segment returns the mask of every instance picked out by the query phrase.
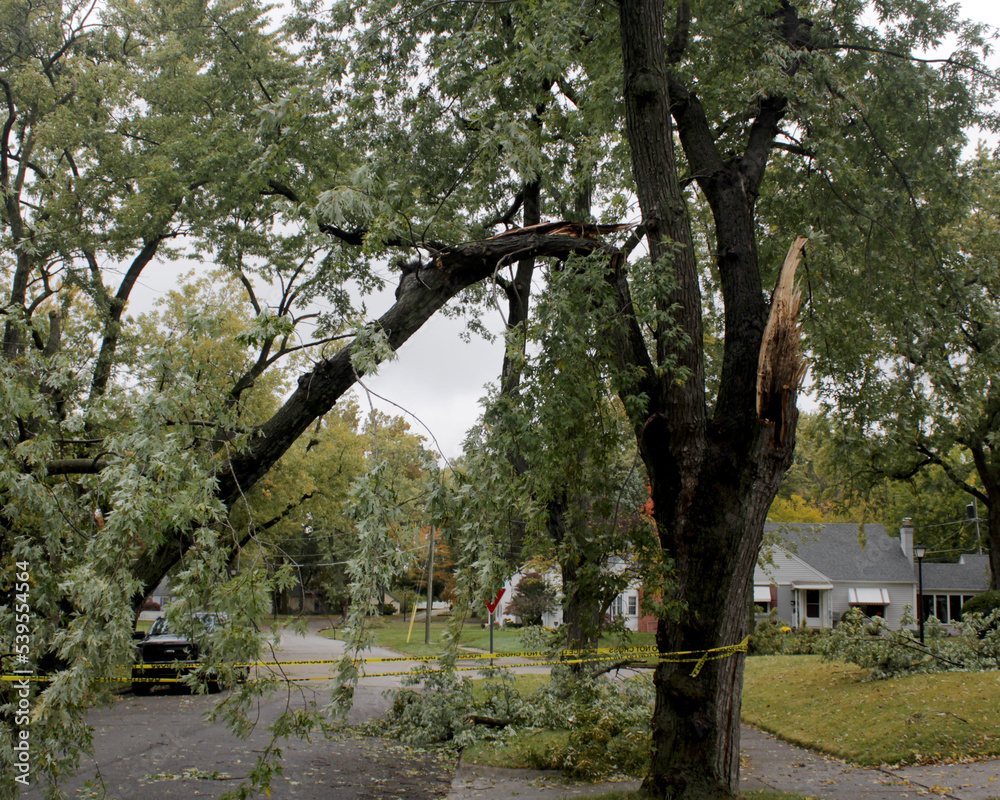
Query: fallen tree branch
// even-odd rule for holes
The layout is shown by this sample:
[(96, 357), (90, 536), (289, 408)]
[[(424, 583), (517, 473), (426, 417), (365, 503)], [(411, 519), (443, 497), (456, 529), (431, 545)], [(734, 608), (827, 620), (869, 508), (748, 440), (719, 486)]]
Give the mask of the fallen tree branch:
[(511, 724), (511, 720), (472, 714), (467, 717), (468, 721), (474, 724), (483, 725), (490, 728), (501, 729), (506, 727)]
[(593, 670), (591, 674), (591, 678), (595, 678), (613, 671), (624, 669), (637, 669), (644, 668), (653, 669), (654, 665), (648, 664), (645, 660), (639, 659), (624, 659), (619, 661), (613, 662)]
[[(591, 671), (588, 677), (591, 680), (613, 671), (626, 668), (635, 670), (640, 669), (654, 669), (655, 665), (648, 664), (644, 659), (623, 659), (622, 660), (608, 663)], [(572, 694), (572, 687), (567, 686), (558, 694), (559, 699), (564, 700), (568, 699)]]

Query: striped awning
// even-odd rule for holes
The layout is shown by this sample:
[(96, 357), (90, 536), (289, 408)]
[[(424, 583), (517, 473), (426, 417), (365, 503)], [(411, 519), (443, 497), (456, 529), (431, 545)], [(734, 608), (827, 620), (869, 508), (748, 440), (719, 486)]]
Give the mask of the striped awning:
[(858, 587), (858, 588), (848, 588), (848, 596), (849, 604), (854, 605), (890, 605), (890, 600), (888, 590), (884, 588)]
[(753, 603), (771, 603), (771, 589), (769, 585), (755, 585), (754, 588)]

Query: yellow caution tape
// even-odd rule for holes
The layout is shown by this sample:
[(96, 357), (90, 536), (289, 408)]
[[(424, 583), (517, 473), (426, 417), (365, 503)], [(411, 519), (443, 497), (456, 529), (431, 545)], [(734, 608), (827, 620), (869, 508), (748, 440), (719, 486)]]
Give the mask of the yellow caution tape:
[[(659, 656), (657, 645), (648, 646), (622, 647), (564, 650), (559, 652), (560, 657), (581, 655), (586, 656), (606, 654), (610, 656), (637, 655)], [(518, 652), (486, 653), (461, 652), (455, 655), (457, 660), (529, 658), (534, 659), (551, 657), (551, 651), (520, 651)], [(678, 651), (663, 654), (659, 661), (673, 661), (672, 656), (692, 656), (688, 660), (697, 660), (713, 653), (725, 651), (741, 652), (747, 649), (748, 638), (738, 645), (731, 645), (704, 651)], [(332, 665), (342, 663), (342, 659), (296, 660), (240, 663), (233, 665), (239, 667), (269, 666), (276, 665)], [(426, 662), (439, 660), (440, 655), (412, 656), (376, 657), (353, 659), (354, 663)], [(153, 669), (174, 666), (174, 662), (168, 663), (134, 665), (138, 669)], [(200, 662), (175, 662), (186, 667), (202, 666)]]
[[(656, 646), (600, 648), (585, 650), (562, 650), (557, 661), (534, 661), (524, 664), (506, 664), (504, 668), (532, 667), (579, 663), (593, 663), (613, 660), (617, 657), (629, 655), (655, 656), (658, 663), (695, 663), (690, 677), (696, 677), (707, 661), (717, 660), (747, 651), (749, 639), (747, 636), (741, 643), (704, 650), (682, 651), (659, 653)], [(518, 658), (531, 659), (551, 659), (551, 653), (544, 651), (524, 651), (511, 653), (461, 653), (456, 656), (457, 661), (488, 659), (492, 661)], [(311, 665), (320, 666), (341, 664), (343, 659), (328, 660), (301, 660), (241, 663), (234, 667), (266, 667)], [(396, 657), (376, 657), (352, 660), (354, 664), (402, 662), (422, 662), (437, 661), (441, 656), (400, 656)], [(132, 669), (190, 669), (202, 666), (202, 662), (175, 662), (155, 664), (137, 664)], [(444, 670), (436, 669), (367, 673), (360, 677), (378, 677), (423, 674), (432, 674)], [(110, 681), (139, 682), (178, 682), (180, 678), (106, 678)], [(49, 680), (47, 676), (1, 675), (0, 680), (7, 681), (27, 680), (32, 681)], [(295, 678), (289, 680), (322, 680), (333, 679), (337, 676), (321, 676), (310, 678)], [(483, 669), (478, 666), (455, 667), (455, 671), (469, 671)], [(566, 656), (585, 656), (585, 658), (566, 658)]]

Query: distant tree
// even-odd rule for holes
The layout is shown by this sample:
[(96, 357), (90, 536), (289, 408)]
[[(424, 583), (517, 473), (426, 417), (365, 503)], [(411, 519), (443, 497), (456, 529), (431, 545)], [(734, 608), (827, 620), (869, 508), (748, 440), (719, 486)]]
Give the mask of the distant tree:
[[(831, 275), (844, 269), (841, 259), (852, 256), (865, 265), (863, 286), (846, 284), (845, 303), (815, 323), (815, 338), (824, 342), (816, 363), (836, 426), (840, 456), (875, 497), (893, 483), (903, 488), (885, 506), (897, 511), (911, 510), (916, 522), (959, 522), (965, 518), (964, 505), (977, 502), (991, 565), (991, 587), (1000, 584), (1000, 384), (1000, 338), (996, 334), (1000, 317), (1000, 250), (997, 245), (1000, 228), (1000, 163), (982, 148), (973, 159), (938, 178), (936, 190), (913, 198), (902, 225), (884, 224), (864, 245), (865, 253), (849, 248), (815, 267)], [(919, 174), (923, 165), (917, 162), (896, 165), (910, 179)], [(909, 243), (905, 257), (885, 255), (898, 239)], [(965, 527), (962, 544), (968, 545), (972, 527)], [(948, 534), (963, 530), (955, 525)], [(836, 335), (837, 346), (828, 346)]]
[(505, 614), (517, 617), (526, 625), (541, 625), (544, 614), (552, 610), (557, 604), (556, 592), (539, 572), (526, 572), (516, 586), (512, 600), (505, 607)]
[(967, 518), (968, 495), (951, 481), (940, 467), (929, 465), (905, 479), (896, 479), (877, 469), (871, 458), (871, 442), (860, 442), (856, 431), (839, 420), (835, 411), (801, 415), (795, 457), (767, 516), (770, 521), (795, 522), (830, 522), (869, 521), (881, 523), (891, 532), (897, 530), (903, 518), (909, 517), (913, 521), (917, 538), (939, 557), (947, 558), (976, 549), (976, 525)]
[(833, 521), (825, 516), (821, 510), (811, 505), (800, 495), (793, 495), (787, 499), (780, 497), (776, 498), (770, 508), (767, 518), (769, 522), (824, 522)]

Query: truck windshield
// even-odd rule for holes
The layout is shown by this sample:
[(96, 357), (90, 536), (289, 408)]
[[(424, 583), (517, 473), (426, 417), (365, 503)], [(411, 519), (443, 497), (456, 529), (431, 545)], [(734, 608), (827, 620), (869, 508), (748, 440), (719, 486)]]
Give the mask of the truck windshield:
[[(210, 613), (192, 615), (195, 626), (203, 626), (210, 634), (214, 629), (218, 621), (217, 615)], [(149, 636), (166, 635), (174, 632), (170, 626), (166, 617), (161, 617), (153, 621), (148, 633)]]

